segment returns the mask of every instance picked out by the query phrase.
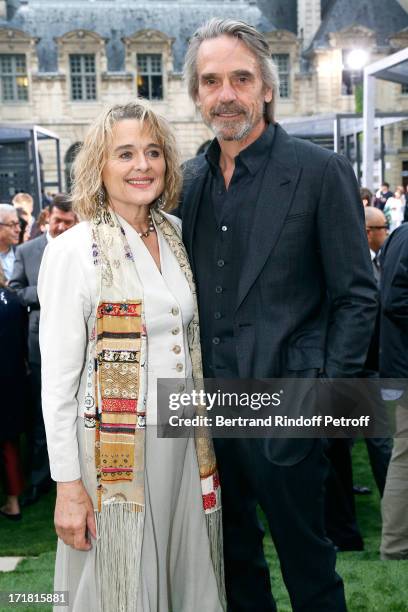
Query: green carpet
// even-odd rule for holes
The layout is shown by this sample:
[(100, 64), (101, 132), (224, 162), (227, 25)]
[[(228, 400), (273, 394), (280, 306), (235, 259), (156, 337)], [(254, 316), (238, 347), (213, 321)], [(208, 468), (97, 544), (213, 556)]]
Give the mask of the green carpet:
[[(51, 593), (53, 588), (53, 569), (55, 557), (55, 553), (53, 549), (52, 551), (43, 553), (38, 558), (30, 558), (22, 560), (14, 572), (0, 573), (0, 591), (17, 592)], [(27, 606), (21, 605), (13, 607), (0, 607), (0, 612), (10, 612), (13, 608), (19, 612), (51, 612), (53, 605), (29, 604)], [(61, 612), (67, 608), (61, 607)]]
[[(339, 553), (337, 559), (337, 570), (344, 580), (348, 610), (352, 612), (408, 612), (408, 561), (380, 561), (379, 552), (381, 529), (380, 498), (371, 471), (364, 441), (358, 441), (355, 445), (353, 451), (353, 466), (354, 482), (369, 486), (373, 493), (368, 496), (356, 496), (357, 514), (359, 526), (364, 538), (365, 550), (361, 552)], [(271, 573), (273, 591), (279, 612), (292, 612), (288, 595), (280, 573), (279, 562), (270, 538), (268, 538), (265, 547)]]
[[(381, 529), (381, 523), (379, 498), (370, 470), (364, 442), (358, 442), (353, 450), (354, 481), (371, 487), (373, 493), (369, 496), (358, 496), (356, 500), (359, 524), (364, 538), (365, 548), (364, 552), (348, 553), (339, 553), (338, 558), (337, 569), (344, 579), (349, 612), (408, 612), (408, 561), (380, 561), (378, 553)], [(36, 557), (22, 561), (14, 572), (0, 574), (0, 591), (19, 591), (50, 592), (52, 588), (53, 567), (56, 541), (53, 526), (53, 506), (54, 494), (50, 493), (37, 504), (25, 510), (23, 520), (20, 524), (11, 524), (0, 517), (0, 556), (28, 556)], [(271, 540), (268, 536), (265, 540), (265, 548), (268, 561), (270, 565), (274, 596), (277, 602), (279, 612), (292, 612), (286, 590), (280, 575), (279, 563)], [(26, 608), (22, 606), (17, 610), (30, 612), (51, 610), (50, 606), (37, 605)], [(0, 607), (0, 612), (8, 612), (11, 608)]]
[(56, 543), (56, 537), (53, 522), (55, 492), (51, 491), (40, 499), (37, 503), (22, 510), (23, 514), (22, 522), (14, 523), (0, 516), (0, 556), (37, 556), (41, 553), (54, 550)]
[[(25, 556), (30, 558), (22, 560), (14, 572), (0, 573), (0, 591), (6, 591), (48, 593), (52, 592), (53, 586), (53, 569), (55, 556), (56, 538), (53, 521), (55, 494), (53, 490), (35, 504), (23, 509), (23, 520), (19, 523), (13, 523), (0, 516), (0, 556)], [(26, 606), (20, 605), (14, 608), (20, 612), (43, 612), (52, 610), (52, 606), (36, 604)], [(0, 606), (0, 612), (8, 612), (13, 608)], [(61, 611), (65, 610), (61, 606)]]

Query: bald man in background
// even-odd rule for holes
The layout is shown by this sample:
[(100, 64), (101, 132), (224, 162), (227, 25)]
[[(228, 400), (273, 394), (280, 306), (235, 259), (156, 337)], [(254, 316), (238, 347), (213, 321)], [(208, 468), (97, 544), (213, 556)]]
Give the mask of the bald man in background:
[(380, 270), (377, 256), (388, 235), (388, 225), (384, 213), (377, 208), (371, 207), (367, 207), (364, 209), (365, 217), (365, 222), (367, 235), (373, 266), (374, 275), (378, 286), (380, 281)]
[[(380, 288), (381, 272), (379, 262), (379, 254), (388, 236), (388, 226), (385, 215), (380, 209), (373, 207), (366, 207), (364, 210), (367, 236), (373, 267), (374, 275), (378, 288)], [(372, 471), (381, 497), (383, 494), (388, 466), (391, 457), (392, 447), (392, 438), (366, 438), (366, 443)], [(369, 348), (365, 369), (368, 376), (378, 376), (379, 368), (379, 347), (380, 325), (380, 313), (378, 313), (374, 331)]]

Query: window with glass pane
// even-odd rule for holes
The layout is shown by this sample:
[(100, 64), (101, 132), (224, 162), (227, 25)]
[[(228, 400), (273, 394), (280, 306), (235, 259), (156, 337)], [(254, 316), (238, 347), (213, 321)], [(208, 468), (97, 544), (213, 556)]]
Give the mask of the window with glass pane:
[(280, 98), (290, 98), (290, 58), (289, 54), (273, 54), (272, 58), (277, 66), (279, 75), (280, 83)]
[(28, 101), (28, 79), (26, 65), (26, 57), (22, 54), (0, 54), (0, 78), (1, 102), (13, 102)]
[(162, 63), (162, 54), (137, 54), (137, 82), (138, 96), (148, 99), (153, 100), (163, 99), (163, 86)]
[(408, 84), (402, 84), (401, 87), (401, 94), (404, 95), (408, 95)]
[(96, 79), (95, 54), (71, 54), (69, 60), (70, 58), (71, 88), (71, 99), (75, 101), (81, 101), (96, 100)]

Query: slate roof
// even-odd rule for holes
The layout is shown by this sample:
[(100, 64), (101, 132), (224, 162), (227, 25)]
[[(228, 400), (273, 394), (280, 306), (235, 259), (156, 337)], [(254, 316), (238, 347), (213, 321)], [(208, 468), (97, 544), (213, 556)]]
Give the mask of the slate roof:
[[(243, 19), (265, 33), (280, 28), (297, 33), (297, 0), (9, 0), (9, 13), (11, 18), (7, 21), (0, 20), (0, 27), (13, 27), (41, 39), (37, 46), (40, 72), (57, 72), (57, 49), (54, 38), (76, 29), (85, 29), (96, 32), (107, 39), (106, 51), (109, 71), (118, 72), (124, 70), (124, 46), (121, 39), (143, 29), (156, 29), (175, 39), (173, 47), (174, 67), (175, 72), (181, 72), (188, 39), (197, 27), (213, 16)], [(378, 46), (385, 46), (390, 35), (408, 27), (408, 14), (396, 0), (321, 0), (323, 20), (308, 50), (329, 46), (328, 35), (352, 25), (362, 25), (376, 31)]]
[(361, 25), (371, 29), (376, 32), (377, 42), (378, 46), (387, 46), (387, 40), (390, 35), (399, 31), (408, 26), (408, 14), (400, 5), (397, 0), (331, 0), (331, 2), (327, 3), (326, 10), (323, 20), (311, 44), (311, 48), (326, 47), (329, 45), (328, 35), (332, 32), (336, 32), (353, 25)]
[(156, 29), (175, 39), (173, 47), (174, 71), (181, 72), (188, 39), (196, 28), (212, 17), (228, 17), (241, 19), (255, 26), (261, 31), (271, 31), (276, 29), (253, 0), (131, 0), (116, 0), (108, 2), (107, 0), (70, 0), (64, 1), (30, 0), (18, 7), (11, 20), (7, 21), (0, 20), (0, 27), (7, 26), (22, 30), (30, 35), (40, 38), (38, 45), (39, 68), (41, 72), (56, 72), (58, 68), (57, 63), (57, 49), (54, 38), (76, 29), (85, 29), (93, 31), (108, 39), (106, 47), (109, 71), (124, 71), (124, 47), (121, 38), (143, 29)]
[(297, 0), (257, 0), (257, 4), (265, 16), (279, 29), (284, 29), (297, 34)]

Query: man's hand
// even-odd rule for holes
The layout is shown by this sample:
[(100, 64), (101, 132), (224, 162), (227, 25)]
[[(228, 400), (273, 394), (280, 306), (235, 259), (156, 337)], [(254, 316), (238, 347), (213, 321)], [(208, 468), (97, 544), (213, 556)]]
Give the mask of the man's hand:
[(92, 548), (91, 540), (88, 535), (88, 531), (96, 540), (96, 526), (92, 501), (85, 489), (81, 480), (69, 482), (57, 482), (57, 497), (55, 509), (54, 522), (57, 534), (65, 543), (75, 549), (86, 551)]

